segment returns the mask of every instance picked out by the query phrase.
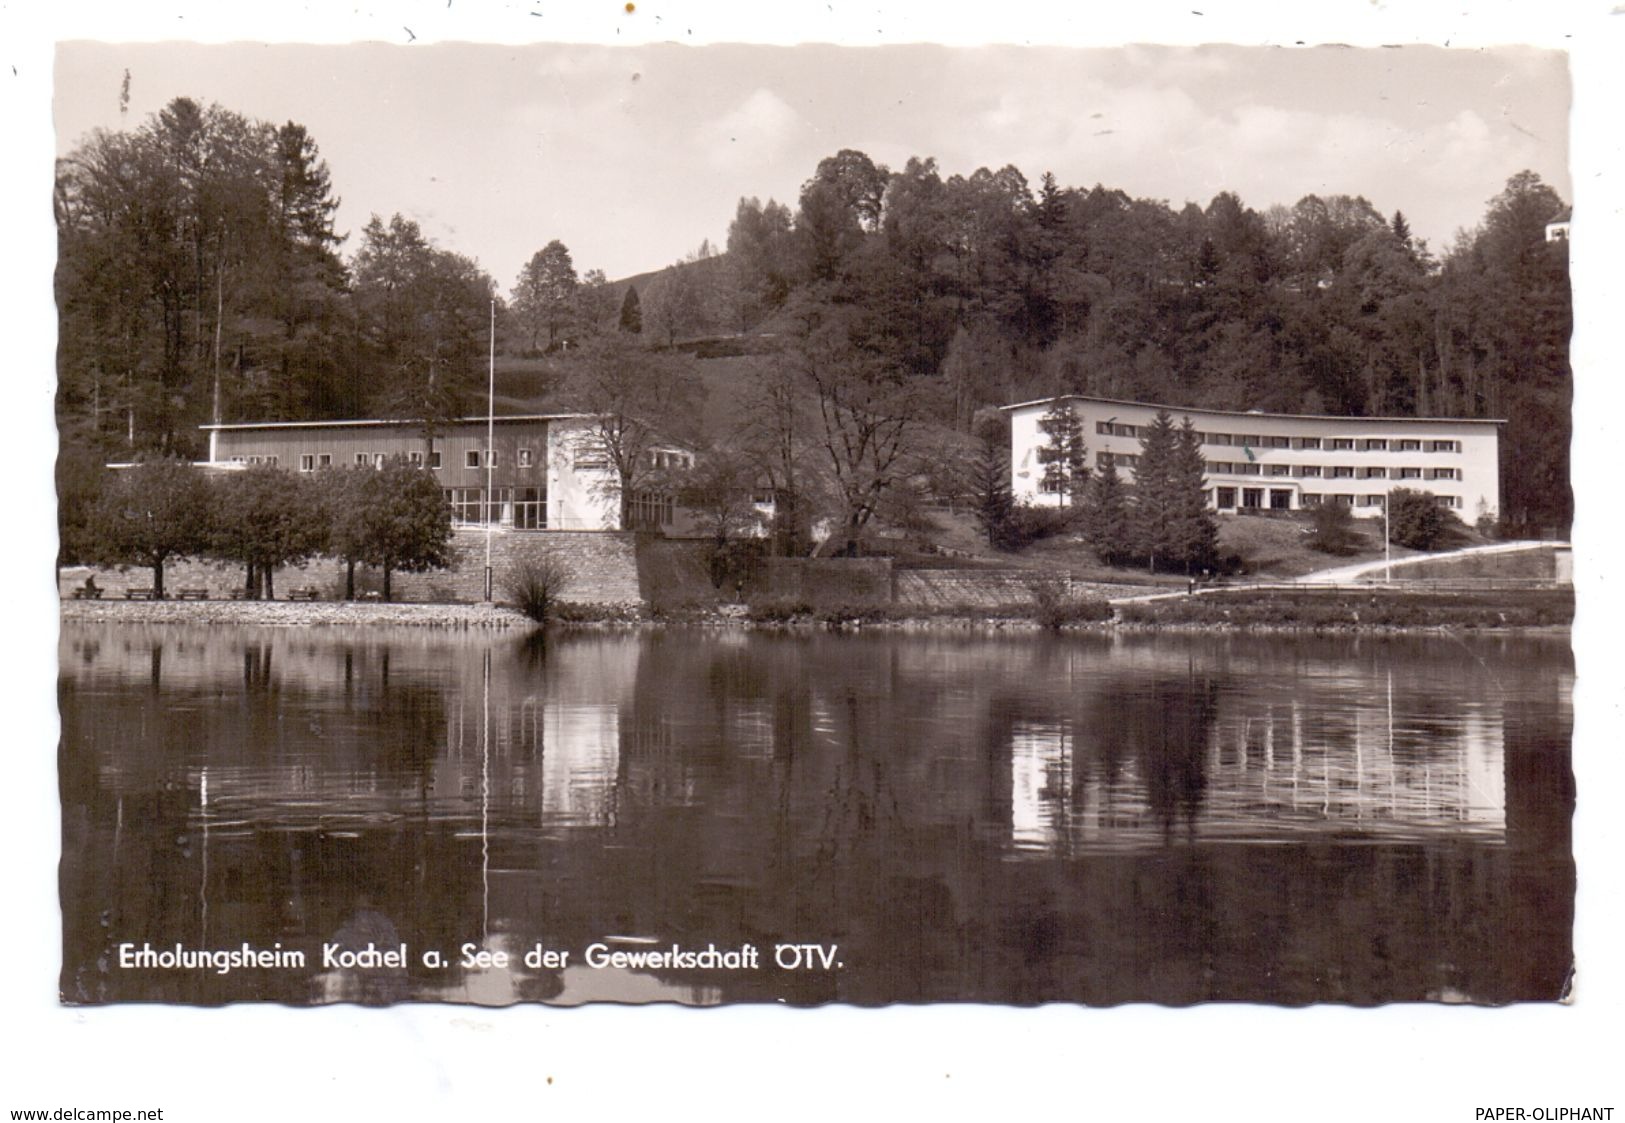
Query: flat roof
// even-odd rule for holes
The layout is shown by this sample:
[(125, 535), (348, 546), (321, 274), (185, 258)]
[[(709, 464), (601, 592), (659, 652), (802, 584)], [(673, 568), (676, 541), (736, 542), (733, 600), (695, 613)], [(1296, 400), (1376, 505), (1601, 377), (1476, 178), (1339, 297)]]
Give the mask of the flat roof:
[[(200, 425), (199, 429), (207, 431), (330, 428), (423, 426), (423, 419), (352, 419), (348, 420), (322, 420), (216, 423)], [(587, 418), (595, 415), (583, 413), (557, 413), (549, 414), (480, 416), (451, 419), (441, 423), (454, 425), (514, 422), (533, 422)]]
[(1241, 418), (1252, 417), (1324, 422), (1405, 422), (1436, 422), (1456, 424), (1504, 425), (1506, 419), (1491, 419), (1448, 417), (1371, 416), (1292, 414), (1253, 410), (1220, 410), (1197, 407), (1176, 406), (1121, 399), (1104, 398), (1077, 394), (1066, 394), (1032, 400), (999, 407), (1000, 411), (1013, 410), (1063, 400), (1091, 402), (1105, 405), (1128, 406), (1154, 410), (1166, 410), (1170, 415), (1191, 414)]

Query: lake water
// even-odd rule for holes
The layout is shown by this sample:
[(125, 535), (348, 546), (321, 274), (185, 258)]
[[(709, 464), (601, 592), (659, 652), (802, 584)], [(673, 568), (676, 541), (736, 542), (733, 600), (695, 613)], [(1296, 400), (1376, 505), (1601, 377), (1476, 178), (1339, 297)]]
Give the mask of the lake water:
[[(1562, 995), (1572, 956), (1571, 662), (1567, 636), (1443, 637), (792, 635), (678, 631), (535, 636), (426, 629), (253, 629), (63, 624), (61, 643), (64, 1000), (71, 1003), (669, 1001), (1110, 1003), (1476, 1001), (1552, 1000)], [(189, 961), (177, 953), (238, 951), (244, 947), (306, 961)], [(405, 962), (346, 961), (341, 953), (399, 951)], [(647, 958), (677, 948), (730, 960)]]

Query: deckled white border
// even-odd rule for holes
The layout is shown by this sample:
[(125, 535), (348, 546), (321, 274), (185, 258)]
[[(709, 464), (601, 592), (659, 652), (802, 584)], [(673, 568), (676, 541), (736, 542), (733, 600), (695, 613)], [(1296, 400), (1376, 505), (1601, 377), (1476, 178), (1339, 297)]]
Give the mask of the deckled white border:
[[(640, 0), (630, 16), (619, 3), (438, 1), (280, 10), (243, 4), (36, 3), (24, 9), (0, 7), (0, 104), (4, 104), (3, 358), (8, 494), (0, 586), (10, 641), (1, 656), (6, 703), (0, 959), (0, 1013), (8, 1034), (0, 1070), (0, 1119), (13, 1108), (165, 1105), (167, 1120), (619, 1118), (642, 1112), (805, 1118), (905, 1110), (930, 1118), (1053, 1111), (1067, 1118), (1404, 1119), (1472, 1120), (1475, 1105), (1624, 1107), (1612, 1048), (1622, 1024), (1619, 886), (1621, 713), (1619, 488), (1621, 381), (1620, 199), (1625, 19), (1603, 3), (1488, 4), (1368, 0), (1211, 6), (1199, 1), (1106, 6), (1007, 1), (953, 13), (945, 3), (847, 5), (836, 0), (685, 4)], [(1571, 1007), (1491, 1011), (1403, 1007), (1373, 1011), (1228, 1008), (1017, 1011), (949, 1006), (881, 1011), (478, 1009), (424, 1006), (386, 1011), (126, 1008), (70, 1011), (55, 1003), (60, 946), (54, 860), (58, 848), (51, 464), (56, 444), (51, 405), (55, 313), (47, 283), (55, 254), (50, 223), (52, 43), (58, 39), (342, 42), (366, 39), (405, 43), (408, 26), (418, 41), (981, 43), (1100, 45), (1135, 42), (1530, 44), (1572, 50), (1575, 97), (1573, 271), (1576, 288), (1576, 564), (1582, 611), (1574, 633), (1581, 674), (1575, 754), (1581, 804), (1575, 835), (1580, 868), (1577, 995)]]

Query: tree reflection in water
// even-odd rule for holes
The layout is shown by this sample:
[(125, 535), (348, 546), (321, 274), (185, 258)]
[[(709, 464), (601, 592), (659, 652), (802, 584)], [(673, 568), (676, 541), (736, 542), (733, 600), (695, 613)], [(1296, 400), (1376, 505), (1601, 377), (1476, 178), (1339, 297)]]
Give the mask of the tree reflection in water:
[[(1557, 997), (1567, 975), (1573, 895), (1567, 646), (1537, 639), (1477, 641), (1086, 637), (551, 635), (544, 639), (382, 630), (322, 634), (65, 626), (63, 638), (64, 996), (68, 1001), (792, 1001), (1368, 1002), (1462, 995), (1485, 1002)], [(442, 950), (453, 965), (354, 977), (241, 972), (226, 976), (122, 971), (112, 965), (119, 941), (381, 945)], [(843, 969), (816, 972), (639, 970), (617, 977), (580, 966), (580, 949), (614, 935), (656, 946), (839, 944)], [(469, 940), (482, 950), (575, 949), (566, 969), (462, 968), (455, 954)]]

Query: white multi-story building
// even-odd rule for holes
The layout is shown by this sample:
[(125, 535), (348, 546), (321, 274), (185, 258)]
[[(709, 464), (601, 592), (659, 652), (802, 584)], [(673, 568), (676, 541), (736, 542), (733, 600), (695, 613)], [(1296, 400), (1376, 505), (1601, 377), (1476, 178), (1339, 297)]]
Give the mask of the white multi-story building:
[[(456, 524), (494, 524), (519, 530), (622, 530), (616, 478), (589, 414), (464, 417), (441, 425), (433, 438), (426, 437), (420, 422), (384, 419), (213, 424), (202, 426), (209, 438), (208, 466), (220, 468), (265, 464), (304, 473), (345, 466), (379, 466), (392, 457), (401, 457), (431, 473), (441, 485)], [(678, 512), (670, 494), (653, 490), (636, 493), (630, 506), (633, 525), (645, 529), (666, 529)], [(652, 470), (693, 467), (694, 453), (676, 445), (662, 445), (647, 452)]]
[[(1219, 512), (1299, 510), (1325, 503), (1341, 503), (1358, 515), (1381, 515), (1389, 492), (1399, 487), (1433, 494), (1439, 503), (1470, 522), (1499, 513), (1498, 420), (1297, 415), (1166, 407), (1144, 403), (1070, 395), (1061, 398), (1080, 420), (1091, 471), (1109, 457), (1126, 483), (1131, 483), (1142, 449), (1140, 438), (1162, 409), (1181, 427), (1187, 418), (1200, 434), (1208, 505)], [(1057, 399), (1049, 398), (1003, 407), (1011, 421), (1013, 494), (1018, 502), (1058, 505), (1067, 501), (1063, 493), (1047, 489), (1038, 451), (1048, 440), (1038, 424)]]

